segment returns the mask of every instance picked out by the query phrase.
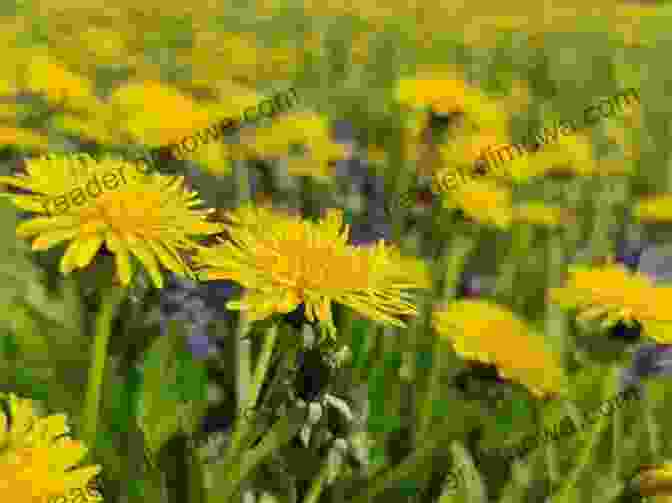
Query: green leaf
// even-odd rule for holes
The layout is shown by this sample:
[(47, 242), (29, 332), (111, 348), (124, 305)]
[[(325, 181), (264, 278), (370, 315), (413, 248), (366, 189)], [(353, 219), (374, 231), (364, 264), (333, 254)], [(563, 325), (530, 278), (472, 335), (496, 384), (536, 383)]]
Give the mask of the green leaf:
[(147, 352), (144, 364), (144, 379), (140, 395), (139, 419), (141, 428), (146, 437), (146, 444), (150, 453), (155, 456), (163, 445), (174, 435), (179, 432), (194, 433), (207, 407), (207, 375), (203, 364), (194, 360), (187, 347), (186, 338), (181, 334), (177, 324), (173, 323), (169, 329), (169, 333), (156, 339)]

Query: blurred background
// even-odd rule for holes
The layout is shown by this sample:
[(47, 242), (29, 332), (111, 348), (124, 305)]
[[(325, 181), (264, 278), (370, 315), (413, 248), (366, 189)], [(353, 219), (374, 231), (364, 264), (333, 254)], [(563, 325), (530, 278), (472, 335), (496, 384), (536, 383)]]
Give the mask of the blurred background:
[[(666, 346), (643, 341), (646, 334), (590, 331), (545, 298), (548, 288), (562, 286), (569, 264), (596, 264), (610, 256), (662, 284), (672, 276), (670, 253), (672, 194), (669, 93), (672, 5), (659, 1), (421, 2), (205, 1), (3, 0), (0, 5), (3, 64), (0, 74), (0, 175), (21, 173), (24, 159), (52, 153), (135, 154), (171, 143), (293, 87), (298, 103), (286, 112), (245, 127), (224, 142), (200, 143), (188, 159), (160, 158), (160, 171), (181, 173), (219, 215), (248, 202), (314, 218), (330, 207), (343, 208), (354, 245), (366, 246), (383, 238), (426, 263), (432, 272), (432, 291), (418, 299), (419, 316), (406, 329), (382, 328), (349, 312), (337, 312), (339, 339), (352, 353), (330, 373), (322, 356), (303, 351), (283, 400), (320, 401), (324, 416), (286, 448), (270, 457), (247, 481), (237, 498), (246, 503), (307, 501), (308, 488), (334, 439), (347, 441), (347, 465), (315, 501), (521, 501), (544, 502), (570, 475), (576, 482), (561, 501), (636, 501), (626, 482), (640, 464), (662, 462), (670, 452)], [(102, 425), (94, 456), (103, 467), (105, 501), (206, 501), (194, 487), (218, 488), (209, 468), (220, 457), (259, 348), (254, 338), (239, 340), (249, 327), (224, 304), (240, 294), (240, 286), (223, 280), (199, 284), (175, 276), (161, 292), (139, 283), (116, 315), (105, 382)], [(0, 200), (0, 275), (0, 390), (34, 398), (48, 411), (66, 411), (77, 422), (99, 294), (90, 277), (57, 273), (62, 248), (32, 254), (27, 243), (14, 238), (16, 223), (25, 217), (4, 199)], [(527, 321), (558, 353), (568, 376), (569, 401), (549, 405), (495, 380), (464, 393), (454, 379), (470, 367), (448, 346), (438, 345), (429, 321), (432, 307), (457, 299), (492, 299)], [(584, 108), (632, 87), (641, 99), (509, 166), (511, 171), (475, 189), (437, 195), (430, 183), (438, 171), (473, 165), (484, 147), (518, 142), (562, 120), (582, 121)], [(627, 384), (646, 382), (646, 397), (615, 411), (598, 435), (578, 435), (540, 448), (512, 467), (488, 456), (476, 470), (474, 452), (511, 443), (576, 411), (592, 411)], [(157, 343), (174, 321), (188, 337), (184, 352), (164, 372), (175, 388), (151, 387), (145, 377), (162, 353)], [(140, 395), (165, 394), (153, 420), (160, 431), (150, 443), (133, 417)], [(417, 458), (424, 397), (443, 442)], [(451, 464), (466, 463), (470, 479), (447, 491), (445, 481)], [(380, 480), (412, 457), (415, 466), (388, 484)], [(190, 420), (176, 419), (175, 409), (187, 403)], [(312, 331), (299, 323), (307, 340)]]

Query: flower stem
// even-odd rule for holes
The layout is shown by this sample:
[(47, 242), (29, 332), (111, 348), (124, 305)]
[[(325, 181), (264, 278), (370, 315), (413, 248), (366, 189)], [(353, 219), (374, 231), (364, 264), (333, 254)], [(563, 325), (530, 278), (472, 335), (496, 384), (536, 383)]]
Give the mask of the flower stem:
[(368, 503), (374, 499), (376, 495), (397, 482), (408, 477), (415, 472), (426, 459), (427, 456), (437, 447), (440, 442), (438, 439), (432, 439), (419, 448), (415, 450), (398, 465), (392, 468), (386, 470), (382, 470), (378, 475), (374, 476), (364, 491), (359, 495), (351, 500), (351, 503)]
[(317, 503), (324, 487), (325, 483), (328, 479), (330, 468), (330, 464), (328, 458), (323, 464), (317, 476), (313, 480), (310, 488), (306, 496), (303, 501), (303, 503)]
[(253, 380), (246, 399), (241, 400), (241, 410), (238, 415), (232, 436), (231, 443), (226, 456), (233, 458), (238, 455), (238, 451), (243, 440), (249, 431), (250, 423), (245, 418), (245, 412), (256, 404), (260, 390), (269, 367), (274, 346), (277, 339), (278, 329), (276, 325), (270, 327), (264, 342), (260, 356), (254, 372)]
[(224, 503), (229, 501), (235, 493), (242, 480), (271, 453), (287, 444), (300, 429), (306, 420), (307, 409), (297, 407), (291, 410), (273, 425), (257, 447), (249, 450), (237, 459), (234, 464), (228, 463), (224, 464), (220, 472), (223, 476), (224, 486), (222, 490), (213, 491), (210, 499), (211, 503), (219, 502)]
[(95, 332), (91, 355), (91, 363), (88, 374), (87, 387), (82, 414), (82, 438), (86, 441), (88, 446), (94, 446), (96, 438), (102, 385), (107, 357), (107, 347), (112, 330), (111, 323), (118, 307), (125, 297), (126, 289), (112, 288), (102, 293), (102, 304), (95, 323)]

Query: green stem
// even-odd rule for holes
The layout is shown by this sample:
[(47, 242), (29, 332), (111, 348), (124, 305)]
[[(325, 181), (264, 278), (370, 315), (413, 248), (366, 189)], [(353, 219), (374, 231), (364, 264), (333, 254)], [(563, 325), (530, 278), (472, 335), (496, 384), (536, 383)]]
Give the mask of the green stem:
[(328, 478), (330, 470), (330, 464), (328, 458), (323, 464), (317, 476), (313, 480), (310, 488), (305, 498), (304, 497), (303, 503), (317, 503), (322, 492), (325, 484)]
[(259, 360), (256, 366), (250, 389), (246, 399), (241, 400), (241, 409), (237, 417), (232, 437), (230, 446), (227, 452), (227, 457), (233, 458), (238, 455), (241, 443), (250, 430), (250, 423), (246, 418), (246, 411), (256, 404), (260, 390), (268, 370), (271, 357), (277, 338), (278, 332), (277, 325), (271, 326), (265, 339), (263, 345)]
[[(467, 258), (476, 245), (478, 240), (473, 237), (458, 234), (455, 238), (450, 249), (445, 251), (444, 255), (438, 262), (434, 277), (439, 277), (443, 276), (444, 280), (442, 293), (440, 298), (445, 301), (454, 298), (459, 278)], [(434, 345), (432, 353), (432, 365), (428, 381), (428, 387), (420, 406), (418, 419), (419, 425), (416, 436), (419, 442), (421, 442), (431, 422), (431, 411), (435, 396), (441, 389), (440, 382), (442, 366), (439, 358), (444, 350), (440, 346), (440, 340), (437, 336), (434, 340)]]
[(112, 329), (111, 324), (117, 308), (125, 297), (126, 289), (113, 288), (102, 293), (102, 305), (95, 322), (95, 332), (91, 355), (91, 363), (88, 374), (86, 395), (82, 412), (82, 437), (90, 447), (94, 446), (96, 438), (102, 385), (107, 357), (107, 348)]
[(413, 474), (423, 462), (428, 455), (437, 447), (440, 442), (438, 439), (433, 439), (424, 444), (421, 448), (415, 450), (398, 465), (392, 468), (379, 472), (379, 474), (373, 477), (365, 490), (359, 495), (352, 499), (350, 503), (369, 503), (374, 500), (375, 496), (387, 488)]
[(513, 298), (513, 288), (519, 265), (518, 261), (519, 257), (527, 255), (531, 243), (534, 236), (534, 229), (532, 225), (528, 224), (521, 224), (513, 226), (512, 239), (508, 253), (504, 261), (501, 265), (494, 291), (494, 295), (499, 301), (507, 303)]
[(247, 475), (269, 455), (285, 445), (296, 435), (305, 422), (308, 409), (296, 407), (283, 416), (268, 432), (257, 447), (246, 452), (232, 465), (228, 463), (222, 466), (221, 472), (223, 476), (222, 480), (226, 481), (223, 489), (210, 497), (211, 503), (220, 502), (228, 502), (236, 492), (237, 488)]

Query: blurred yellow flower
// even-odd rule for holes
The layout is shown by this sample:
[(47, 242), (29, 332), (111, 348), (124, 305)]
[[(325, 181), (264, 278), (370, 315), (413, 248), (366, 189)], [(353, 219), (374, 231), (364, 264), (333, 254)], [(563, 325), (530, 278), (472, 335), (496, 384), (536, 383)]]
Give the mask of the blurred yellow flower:
[(26, 89), (36, 93), (43, 93), (50, 104), (55, 105), (64, 101), (68, 107), (78, 110), (87, 110), (101, 105), (101, 100), (95, 95), (93, 83), (86, 77), (73, 73), (47, 55), (36, 53), (31, 57), (26, 76)]
[(334, 161), (345, 158), (346, 154), (345, 148), (341, 145), (326, 141), (321, 145), (316, 141), (301, 158), (290, 157), (288, 161), (288, 174), (291, 176), (310, 176), (323, 181), (329, 181), (334, 173)]
[(638, 200), (634, 206), (633, 211), (633, 216), (643, 222), (668, 222), (672, 221), (672, 194), (667, 193), (644, 197)]
[[(231, 174), (231, 166), (229, 161), (232, 159), (231, 155), (234, 154), (229, 145), (219, 142), (213, 143), (202, 143), (193, 154), (190, 154), (191, 159), (195, 162), (202, 164), (209, 173), (219, 176), (225, 176)], [(239, 150), (234, 152), (241, 152)]]
[(117, 133), (117, 129), (112, 127), (112, 124), (104, 120), (104, 117), (98, 116), (95, 118), (85, 118), (66, 113), (54, 116), (50, 120), (50, 126), (59, 130), (72, 136), (77, 136), (86, 139), (94, 140), (100, 144), (121, 144), (122, 140)]
[(557, 227), (571, 224), (574, 220), (572, 213), (564, 208), (548, 206), (540, 202), (531, 202), (518, 205), (513, 207), (513, 221), (550, 227)]
[(655, 465), (642, 465), (637, 476), (633, 481), (639, 492), (642, 497), (648, 497), (652, 496), (655, 503), (672, 503), (672, 463), (665, 461), (663, 463)]
[(98, 64), (119, 64), (119, 62), (127, 53), (126, 41), (120, 32), (107, 28), (90, 26), (86, 29), (78, 32), (79, 41), (88, 51)]
[(370, 247), (357, 247), (348, 244), (350, 226), (344, 225), (341, 210), (328, 211), (326, 217), (317, 222), (303, 220), (298, 216), (275, 213), (263, 208), (246, 206), (228, 214), (230, 239), (213, 248), (200, 248), (196, 263), (206, 268), (200, 279), (230, 279), (239, 283), (247, 290), (241, 300), (227, 303), (227, 308), (247, 311), (251, 320), (263, 319), (276, 313), (289, 313), (304, 303), (307, 320), (322, 322), (331, 334), (334, 330), (331, 308), (331, 301), (343, 304), (373, 320), (400, 327), (406, 326), (397, 316), (417, 315), (416, 307), (409, 301), (408, 289), (429, 288), (429, 278), (407, 261), (401, 259), (398, 251), (381, 241)]
[(49, 138), (37, 132), (31, 130), (8, 127), (0, 127), (0, 145), (13, 145), (21, 147), (26, 147), (40, 152), (44, 152), (50, 147)]
[(484, 300), (456, 300), (442, 309), (436, 309), (433, 314), (433, 327), (440, 336), (448, 338), (452, 343), (455, 350), (463, 359), (497, 366), (500, 377), (521, 383), (536, 397), (554, 396), (560, 393), (564, 380), (564, 374), (557, 357), (549, 349), (540, 334), (535, 334), (525, 322), (507, 308)]
[(513, 218), (511, 193), (510, 189), (488, 181), (465, 179), (464, 183), (459, 183), (451, 191), (441, 189), (440, 177), (434, 179), (433, 190), (441, 195), (444, 208), (457, 209), (462, 210), (466, 216), (483, 225), (492, 225), (504, 229), (509, 229)]
[(269, 128), (258, 128), (255, 132), (255, 141), (253, 147), (262, 157), (276, 157), (287, 156), (291, 151), (292, 145), (300, 145), (306, 148), (314, 160), (325, 162), (329, 159), (337, 159), (345, 157), (345, 149), (331, 140), (331, 136), (329, 120), (326, 116), (322, 116), (310, 111), (300, 111), (295, 113), (287, 114), (275, 118)]
[(641, 323), (645, 331), (660, 343), (669, 344), (672, 340), (672, 332), (665, 333), (658, 330), (663, 327), (659, 322), (672, 322), (672, 314), (668, 308), (672, 299), (672, 287), (656, 287), (648, 276), (638, 273), (631, 273), (625, 266), (609, 261), (606, 265), (592, 267), (584, 266), (574, 266), (569, 269), (569, 276), (565, 287), (549, 289), (549, 299), (567, 309), (576, 309), (581, 312), (576, 318), (584, 320), (603, 318), (602, 327), (608, 327), (622, 320), (629, 325), (637, 321)]
[(46, 250), (65, 241), (70, 241), (60, 264), (61, 273), (68, 274), (75, 269), (87, 267), (104, 244), (115, 257), (118, 273), (123, 285), (129, 285), (132, 275), (131, 254), (138, 258), (158, 288), (164, 285), (159, 265), (184, 276), (194, 277), (178, 250), (196, 248), (196, 244), (190, 236), (213, 234), (221, 232), (221, 225), (205, 221), (214, 210), (198, 210), (193, 208), (202, 203), (195, 192), (183, 189), (184, 177), (165, 176), (155, 173), (143, 175), (131, 164), (111, 158), (104, 158), (99, 162), (86, 155), (59, 158), (48, 157), (26, 161), (28, 176), (0, 177), (0, 182), (28, 191), (32, 194), (3, 194), (20, 208), (42, 215), (20, 224), (17, 229), (17, 236), (23, 238), (36, 237), (32, 245), (32, 250)]
[(564, 170), (569, 170), (577, 176), (592, 176), (601, 174), (594, 157), (593, 146), (589, 137), (583, 134), (574, 134), (564, 135), (559, 131), (557, 135), (557, 140), (541, 146), (538, 151), (530, 156), (529, 166), (540, 176), (551, 174), (557, 169)]
[(440, 145), (440, 151), (443, 162), (449, 165), (453, 164), (462, 165), (470, 165), (480, 158), (484, 150), (492, 146), (506, 143), (507, 138), (500, 135), (496, 132), (492, 131), (484, 131), (478, 134), (462, 135), (452, 139), (446, 144)]
[(437, 113), (463, 112), (467, 95), (467, 85), (463, 80), (453, 76), (441, 75), (419, 75), (413, 78), (403, 78), (398, 81), (395, 99), (400, 103), (408, 105), (414, 108), (432, 106)]
[(508, 130), (508, 118), (504, 108), (488, 97), (478, 89), (469, 85), (457, 73), (446, 71), (439, 72), (420, 72), (413, 78), (403, 78), (398, 81), (395, 96), (397, 101), (413, 108), (423, 108), (430, 107), (434, 112), (443, 114), (462, 113), (466, 115), (468, 120), (474, 124), (480, 129), (494, 131), (503, 134)]
[[(101, 467), (97, 465), (76, 467), (85, 457), (87, 449), (81, 441), (74, 440), (70, 437), (65, 415), (59, 414), (43, 417), (36, 415), (31, 400), (18, 398), (15, 394), (9, 394), (9, 414), (0, 411), (0, 491), (0, 495), (8, 501), (19, 503), (47, 503), (60, 496), (75, 490), (84, 490), (91, 479), (101, 472)], [(89, 501), (102, 502), (101, 496), (95, 495)]]
[(184, 137), (189, 136), (196, 130), (207, 127), (212, 120), (211, 114), (188, 97), (184, 96), (178, 89), (162, 85), (160, 82), (145, 81), (141, 83), (129, 83), (115, 90), (110, 99), (112, 105), (116, 107), (120, 122), (125, 130), (134, 140), (147, 145), (162, 146), (181, 141)]

